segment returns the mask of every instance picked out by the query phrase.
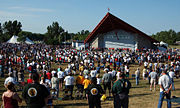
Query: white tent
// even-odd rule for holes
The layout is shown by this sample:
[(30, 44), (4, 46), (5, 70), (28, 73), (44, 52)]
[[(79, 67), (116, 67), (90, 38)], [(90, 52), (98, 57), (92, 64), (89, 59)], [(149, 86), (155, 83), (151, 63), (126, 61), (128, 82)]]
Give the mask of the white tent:
[(160, 43), (161, 47), (163, 45), (167, 47), (168, 47), (168, 44), (162, 41)]
[[(7, 43), (21, 43), (17, 41), (18, 37), (19, 36), (15, 36), (15, 35), (11, 37), (12, 38), (8, 40)], [(27, 36), (26, 39), (25, 43), (28, 44), (34, 44), (33, 40), (32, 42)]]
[(8, 43), (15, 43), (13, 44), (18, 43), (20, 42), (17, 41), (18, 37), (19, 36), (15, 36), (15, 35), (11, 37), (7, 42)]

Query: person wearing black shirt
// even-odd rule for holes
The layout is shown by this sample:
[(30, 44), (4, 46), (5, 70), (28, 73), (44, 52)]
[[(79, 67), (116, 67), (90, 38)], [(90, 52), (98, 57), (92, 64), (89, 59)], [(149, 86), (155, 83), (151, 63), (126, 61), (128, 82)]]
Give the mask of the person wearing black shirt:
[(39, 74), (37, 73), (33, 73), (32, 76), (33, 83), (31, 84), (27, 84), (23, 90), (22, 95), (23, 99), (24, 98), (28, 108), (41, 108), (45, 106), (46, 106), (47, 101), (50, 96), (50, 94), (46, 87), (43, 85), (39, 84)]
[(101, 94), (104, 94), (104, 92), (101, 86), (99, 85), (97, 85), (97, 80), (94, 76), (91, 81), (93, 83), (89, 85), (86, 91), (87, 96), (86, 94), (88, 100), (89, 108), (94, 108), (96, 105), (96, 108), (101, 108), (101, 104), (100, 97), (101, 99)]

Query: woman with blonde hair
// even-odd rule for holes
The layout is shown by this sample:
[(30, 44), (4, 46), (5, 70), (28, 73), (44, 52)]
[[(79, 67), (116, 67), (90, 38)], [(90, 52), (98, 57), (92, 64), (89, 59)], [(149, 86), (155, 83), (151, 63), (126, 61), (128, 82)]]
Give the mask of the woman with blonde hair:
[(18, 108), (18, 102), (20, 102), (21, 104), (22, 100), (19, 96), (15, 91), (14, 84), (12, 82), (8, 82), (7, 87), (6, 85), (7, 91), (3, 93), (2, 98), (4, 108)]

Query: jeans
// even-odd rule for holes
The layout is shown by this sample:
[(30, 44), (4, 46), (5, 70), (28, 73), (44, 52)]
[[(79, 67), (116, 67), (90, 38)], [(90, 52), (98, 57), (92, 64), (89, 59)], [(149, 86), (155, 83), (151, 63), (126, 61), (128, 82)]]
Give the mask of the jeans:
[(172, 79), (171, 77), (172, 83), (172, 90), (175, 90), (174, 83), (173, 77)]
[(136, 77), (136, 85), (139, 85), (139, 77)]
[(165, 94), (164, 92), (160, 92), (159, 103), (158, 104), (158, 108), (161, 108), (162, 107), (162, 103), (164, 99), (164, 96), (166, 96), (167, 102), (167, 108), (171, 108), (171, 101), (170, 96), (171, 98), (171, 92), (168, 93), (170, 94)]
[(78, 90), (82, 93), (83, 93), (84, 87), (84, 85), (80, 84), (78, 84), (76, 85)]
[(65, 89), (66, 89), (68, 90), (64, 92), (67, 94), (69, 90), (70, 92), (70, 96), (72, 99), (73, 89), (74, 85), (65, 85)]
[[(130, 97), (126, 94), (118, 94), (114, 95), (114, 108), (122, 108), (120, 107), (124, 108), (128, 108), (129, 98)], [(123, 95), (124, 98), (122, 98)]]

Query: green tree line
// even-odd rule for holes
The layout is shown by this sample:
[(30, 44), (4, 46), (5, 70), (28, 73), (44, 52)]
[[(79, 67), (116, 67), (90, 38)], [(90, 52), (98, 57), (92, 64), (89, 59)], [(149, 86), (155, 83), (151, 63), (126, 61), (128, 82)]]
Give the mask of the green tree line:
[(3, 25), (0, 21), (0, 42), (5, 42), (10, 39), (13, 35), (19, 36), (18, 41), (23, 42), (26, 40), (26, 36), (27, 37), (33, 41), (42, 41), (46, 43), (47, 44), (54, 45), (58, 45), (65, 41), (78, 40), (83, 40), (88, 36), (90, 32), (87, 30), (83, 30), (77, 33), (70, 33), (66, 30), (62, 29), (64, 28), (60, 26), (58, 22), (53, 22), (51, 26), (50, 24), (47, 28), (47, 32), (43, 34), (38, 33), (34, 33), (27, 31), (22, 31), (22, 24), (16, 20), (14, 21), (6, 21)]
[(180, 32), (177, 32), (177, 34), (174, 30), (170, 29), (169, 31), (165, 31), (157, 32), (157, 33), (152, 35), (153, 38), (159, 41), (162, 41), (169, 44), (170, 45), (172, 45), (176, 43), (176, 41), (180, 41)]

